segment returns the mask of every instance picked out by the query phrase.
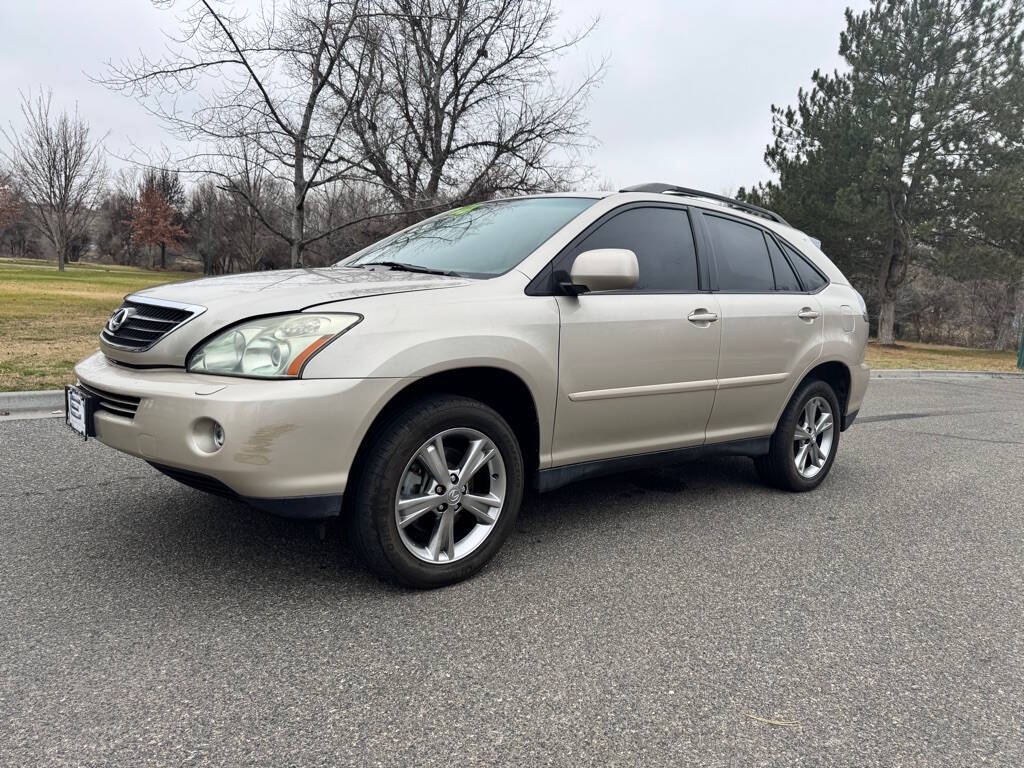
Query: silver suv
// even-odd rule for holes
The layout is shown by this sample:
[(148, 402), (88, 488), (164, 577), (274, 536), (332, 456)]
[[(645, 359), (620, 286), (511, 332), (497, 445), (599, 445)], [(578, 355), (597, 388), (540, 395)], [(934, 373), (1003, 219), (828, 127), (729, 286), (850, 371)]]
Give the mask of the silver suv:
[(863, 299), (813, 241), (768, 210), (703, 192), (653, 183), (612, 194), (561, 194), (500, 200), (460, 207), (410, 227), (327, 268), (223, 276), (157, 287), (128, 296), (100, 333), (100, 350), (76, 366), (77, 384), (67, 389), (68, 423), (79, 433), (141, 458), (179, 482), (283, 515), (315, 519), (343, 515), (352, 542), (369, 567), (383, 577), (414, 587), (441, 586), (470, 576), (492, 557), (511, 531), (526, 488), (547, 491), (591, 476), (714, 454), (750, 455), (767, 484), (793, 491), (811, 491), (829, 474), (841, 436), (858, 412), (869, 379), (864, 357), (868, 326)]

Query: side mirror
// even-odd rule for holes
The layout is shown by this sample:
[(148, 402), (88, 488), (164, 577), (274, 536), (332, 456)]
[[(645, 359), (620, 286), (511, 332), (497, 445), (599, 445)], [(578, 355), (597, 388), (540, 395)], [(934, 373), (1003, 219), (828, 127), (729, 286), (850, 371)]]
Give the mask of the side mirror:
[(561, 286), (572, 295), (588, 292), (629, 289), (636, 285), (639, 278), (639, 268), (635, 253), (627, 249), (596, 249), (583, 252), (576, 256), (570, 271), (570, 284)]

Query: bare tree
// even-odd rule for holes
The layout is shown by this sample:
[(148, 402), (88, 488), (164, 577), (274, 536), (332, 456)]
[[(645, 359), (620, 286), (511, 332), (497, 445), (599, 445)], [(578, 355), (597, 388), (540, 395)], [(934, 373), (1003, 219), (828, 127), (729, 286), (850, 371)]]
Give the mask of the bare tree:
[[(338, 83), (333, 91), (326, 90), (327, 80), (338, 76), (338, 60), (347, 48), (365, 0), (294, 0), (261, 3), (255, 13), (232, 12), (230, 4), (198, 0), (180, 15), (181, 33), (167, 56), (108, 65), (108, 74), (99, 83), (133, 95), (166, 123), (178, 136), (202, 148), (180, 161), (180, 168), (215, 175), (225, 190), (242, 197), (265, 226), (289, 244), (291, 265), (300, 265), (304, 247), (330, 233), (306, 231), (305, 202), (312, 189), (343, 177), (352, 167), (338, 152), (338, 141), (345, 113), (345, 104), (324, 105), (331, 94), (344, 90)], [(249, 190), (234, 183), (240, 177), (238, 165), (252, 162), (259, 158), (266, 176), (289, 183), (291, 190), (286, 223)], [(195, 91), (194, 109), (181, 108), (180, 94)], [(153, 0), (156, 7), (173, 8), (174, 0)]]
[(99, 212), (99, 224), (97, 228), (97, 243), (102, 253), (108, 254), (116, 263), (128, 265), (134, 263), (136, 253), (131, 240), (131, 220), (139, 186), (137, 175), (134, 168), (129, 167), (122, 169), (115, 174), (102, 199)]
[[(265, 265), (268, 255), (274, 250), (268, 240), (274, 237), (265, 223), (270, 215), (285, 209), (286, 185), (266, 173), (266, 161), (257, 147), (243, 145), (239, 147), (237, 161), (233, 163), (235, 171), (228, 184), (221, 184), (227, 194), (226, 199), (228, 216), (225, 224), (232, 234), (232, 248), (240, 264), (250, 272)], [(304, 227), (310, 223), (308, 194), (303, 206)], [(279, 216), (268, 221), (275, 227), (282, 228)], [(262, 217), (256, 211), (265, 211)], [(304, 248), (303, 264), (306, 261)]]
[(202, 262), (204, 274), (216, 274), (230, 271), (231, 250), (225, 246), (224, 228), (223, 224), (226, 218), (224, 200), (224, 194), (212, 180), (204, 180), (193, 187), (186, 216), (186, 220), (191, 239)]
[(10, 173), (4, 169), (0, 169), (0, 233), (14, 224), (22, 214), (23, 208), (20, 194)]
[(33, 240), (30, 227), (25, 220), (25, 212), (23, 199), (12, 174), (7, 170), (0, 167), (0, 247), (12, 256), (24, 257), (30, 254), (33, 248)]
[[(467, 200), (501, 194), (566, 188), (581, 179), (574, 151), (588, 141), (584, 108), (603, 71), (602, 63), (574, 87), (558, 87), (552, 68), (559, 57), (591, 32), (593, 26), (562, 40), (553, 37), (557, 16), (549, 0), (373, 0), (376, 11), (359, 20), (357, 58), (342, 57), (351, 81), (357, 82), (348, 121), (352, 133), (346, 144), (350, 161), (387, 190), (399, 208), (408, 211), (446, 200)], [(327, 87), (336, 88), (339, 80), (331, 77)]]
[(320, 230), (333, 233), (310, 246), (309, 264), (320, 265), (332, 263), (392, 233), (402, 223), (391, 217), (366, 216), (368, 211), (379, 211), (394, 210), (393, 198), (377, 184), (341, 182), (321, 187), (311, 202), (309, 214)]
[(55, 116), (51, 114), (52, 93), (46, 91), (33, 100), (30, 95), (22, 95), (21, 109), (26, 125), (20, 134), (11, 126), (7, 129), (0, 129), (9, 146), (0, 152), (10, 165), (13, 177), (22, 194), (28, 216), (33, 226), (52, 245), (57, 257), (59, 270), (63, 271), (72, 244), (86, 238), (89, 223), (102, 193), (106, 173), (101, 143), (90, 138), (90, 126), (76, 113), (70, 114), (64, 111)]

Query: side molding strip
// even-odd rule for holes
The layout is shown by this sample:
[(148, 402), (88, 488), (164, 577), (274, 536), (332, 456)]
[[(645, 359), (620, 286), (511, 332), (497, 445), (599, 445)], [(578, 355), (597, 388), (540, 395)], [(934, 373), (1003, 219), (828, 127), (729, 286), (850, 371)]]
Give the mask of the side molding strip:
[(687, 392), (717, 389), (717, 380), (703, 380), (697, 381), (659, 384), (586, 391), (569, 394), (569, 400), (576, 402), (580, 402), (596, 400)]
[(718, 383), (718, 389), (728, 389), (779, 383), (784, 382), (791, 375), (787, 373), (776, 373), (732, 378), (720, 379)]
[(571, 401), (576, 402), (643, 396), (726, 389), (781, 383), (789, 378), (789, 373), (778, 373), (713, 380), (705, 380), (594, 390), (571, 393), (568, 396)]

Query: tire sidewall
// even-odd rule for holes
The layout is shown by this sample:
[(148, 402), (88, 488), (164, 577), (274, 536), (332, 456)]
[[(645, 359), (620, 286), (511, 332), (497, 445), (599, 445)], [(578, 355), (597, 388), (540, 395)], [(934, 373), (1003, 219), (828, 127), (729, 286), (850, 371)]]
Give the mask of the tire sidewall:
[[(839, 401), (832, 388), (826, 382), (814, 379), (807, 382), (801, 386), (791, 400), (778, 425), (774, 439), (774, 449), (777, 453), (790, 488), (796, 491), (808, 491), (817, 488), (829, 474), (838, 453), (841, 430), (841, 419)], [(796, 425), (806, 403), (813, 397), (822, 397), (828, 402), (831, 409), (834, 423), (832, 448), (825, 464), (814, 478), (807, 478), (800, 474), (793, 459), (792, 446)]]
[[(482, 403), (458, 397), (436, 397), (426, 399), (403, 411), (373, 443), (363, 477), (371, 480), (360, 485), (354, 514), (361, 516), (361, 534), (371, 538), (386, 562), (389, 577), (402, 584), (423, 588), (439, 587), (465, 579), (476, 572), (493, 557), (513, 529), (522, 500), (525, 475), (521, 451), (513, 431), (499, 414)], [(400, 481), (409, 462), (422, 445), (434, 435), (452, 428), (472, 428), (482, 433), (498, 447), (505, 465), (506, 483), (504, 505), (494, 528), (480, 547), (465, 557), (450, 564), (436, 565), (424, 562), (411, 553), (402, 542), (395, 517), (394, 504)]]

